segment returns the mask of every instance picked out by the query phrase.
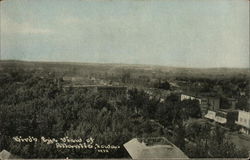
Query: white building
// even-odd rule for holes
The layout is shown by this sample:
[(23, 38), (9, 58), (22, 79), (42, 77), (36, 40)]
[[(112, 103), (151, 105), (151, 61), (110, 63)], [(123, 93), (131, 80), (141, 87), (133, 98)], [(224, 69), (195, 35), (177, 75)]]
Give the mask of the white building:
[(200, 105), (202, 101), (202, 99), (200, 98), (188, 95), (182, 94), (181, 95), (181, 101), (186, 100), (198, 100), (199, 102)]
[(235, 123), (241, 126), (240, 132), (247, 134), (250, 134), (250, 112), (246, 112), (246, 111), (239, 110), (238, 113), (238, 119)]
[(211, 120), (215, 120), (216, 112), (215, 111), (211, 111), (209, 109), (207, 113), (204, 117)]
[(218, 123), (222, 125), (224, 125), (229, 128), (233, 128), (235, 126), (235, 122), (238, 118), (238, 111), (230, 109), (220, 109), (218, 110), (212, 110), (214, 111), (208, 110), (208, 111), (206, 115), (204, 117)]
[[(206, 118), (214, 121), (221, 124), (226, 124), (227, 123), (227, 119), (226, 118), (219, 115), (217, 115), (216, 111), (212, 111), (208, 110), (208, 112), (204, 117)], [(224, 114), (226, 114), (225, 112)]]

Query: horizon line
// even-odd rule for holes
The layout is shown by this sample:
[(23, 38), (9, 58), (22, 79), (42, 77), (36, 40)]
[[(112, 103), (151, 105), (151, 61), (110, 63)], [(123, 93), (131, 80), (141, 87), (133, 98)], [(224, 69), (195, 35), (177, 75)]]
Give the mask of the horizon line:
[(162, 65), (154, 64), (145, 64), (137, 63), (139, 64), (132, 63), (128, 63), (108, 62), (91, 62), (73, 61), (65, 61), (49, 60), (51, 61), (43, 60), (38, 61), (34, 60), (26, 60), (8, 59), (0, 59), (0, 62), (7, 61), (11, 62), (12, 61), (20, 62), (37, 63), (68, 63), (79, 64), (94, 64), (113, 65), (128, 65), (135, 66), (137, 65), (142, 66), (159, 67), (179, 68), (190, 69), (249, 69), (250, 72), (250, 66), (248, 67), (193, 67), (175, 66)]

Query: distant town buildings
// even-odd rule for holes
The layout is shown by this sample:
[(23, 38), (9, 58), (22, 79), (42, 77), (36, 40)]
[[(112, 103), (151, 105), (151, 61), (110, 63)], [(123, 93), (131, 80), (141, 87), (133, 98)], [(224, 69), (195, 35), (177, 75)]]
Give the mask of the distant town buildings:
[(239, 125), (241, 128), (240, 127), (240, 132), (250, 135), (250, 112), (246, 112), (246, 111), (239, 110), (238, 113), (238, 118), (236, 122), (235, 123)]
[(208, 119), (218, 123), (225, 126), (229, 127), (229, 128), (234, 126), (235, 124), (235, 120), (236, 120), (238, 116), (238, 112), (235, 110), (228, 110), (220, 109), (218, 110), (208, 110), (207, 114), (204, 117)]
[(220, 109), (220, 99), (219, 97), (203, 96), (196, 96), (189, 94), (181, 94), (181, 101), (186, 100), (198, 100), (202, 111), (204, 113), (202, 114), (207, 113), (207, 110), (216, 110)]
[(203, 117), (218, 123), (229, 128), (233, 127), (236, 125), (238, 125), (240, 127), (239, 132), (250, 135), (250, 112), (239, 110), (233, 110), (231, 109), (225, 110), (219, 109), (221, 110), (213, 110), (215, 111), (208, 110), (207, 114)]

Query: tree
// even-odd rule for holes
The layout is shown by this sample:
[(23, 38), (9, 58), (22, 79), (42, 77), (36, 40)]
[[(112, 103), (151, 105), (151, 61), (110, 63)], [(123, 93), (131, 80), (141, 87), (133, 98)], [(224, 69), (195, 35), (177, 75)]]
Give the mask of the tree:
[(201, 109), (199, 103), (199, 101), (197, 100), (183, 100), (182, 102), (182, 106), (185, 110), (186, 113), (188, 117), (195, 118), (201, 118)]
[(231, 107), (229, 102), (226, 97), (222, 96), (221, 95), (220, 102), (220, 107), (223, 109), (229, 109)]
[(170, 85), (168, 81), (162, 81), (160, 78), (157, 83), (154, 84), (154, 87), (157, 88), (166, 90), (170, 90)]
[(248, 111), (250, 108), (248, 106), (248, 98), (244, 96), (241, 96), (238, 100), (238, 102), (236, 104), (236, 108), (242, 110)]
[(124, 83), (128, 83), (129, 82), (131, 78), (131, 74), (130, 71), (123, 71), (121, 77), (121, 81)]

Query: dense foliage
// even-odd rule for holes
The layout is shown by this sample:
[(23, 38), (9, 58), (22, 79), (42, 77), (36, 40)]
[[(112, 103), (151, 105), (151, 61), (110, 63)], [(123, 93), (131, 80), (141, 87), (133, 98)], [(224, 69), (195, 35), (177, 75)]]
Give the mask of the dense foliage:
[[(229, 157), (237, 157), (241, 155), (235, 154), (238, 150), (230, 145), (225, 141), (211, 141), (212, 140), (223, 140), (225, 137), (218, 138), (221, 134), (208, 134), (214, 129), (208, 128), (197, 131), (197, 127), (190, 127), (195, 130), (187, 130), (186, 123), (189, 119), (202, 117), (199, 104), (196, 100), (190, 100), (180, 101), (179, 96), (172, 94), (162, 102), (156, 97), (151, 97), (142, 90), (133, 88), (128, 91), (128, 96), (118, 97), (112, 97), (112, 101), (107, 95), (79, 89), (75, 88), (64, 88), (62, 78), (54, 73), (38, 74), (34, 71), (18, 70), (9, 70), (1, 72), (0, 87), (0, 150), (5, 149), (23, 158), (63, 158), (67, 157), (82, 158), (108, 158), (129, 157), (122, 145), (134, 137), (165, 136), (186, 152), (189, 157), (211, 157), (212, 154), (216, 157), (223, 157), (224, 151), (223, 147), (228, 147), (230, 154), (225, 154)], [(67, 136), (73, 138), (82, 137), (83, 139), (93, 137), (98, 144), (110, 144), (122, 146), (119, 149), (108, 153), (101, 153), (94, 150), (64, 149), (56, 149), (54, 145), (47, 145), (40, 143), (18, 143), (12, 140), (14, 136), (20, 136), (25, 137), (29, 136), (38, 137), (62, 137)], [(185, 138), (196, 139), (195, 146), (187, 146)], [(124, 82), (128, 81), (129, 74), (125, 74), (123, 78)], [(210, 145), (201, 143), (204, 140), (211, 139), (210, 141)], [(207, 148), (212, 148), (215, 146), (218, 148), (212, 150)]]

